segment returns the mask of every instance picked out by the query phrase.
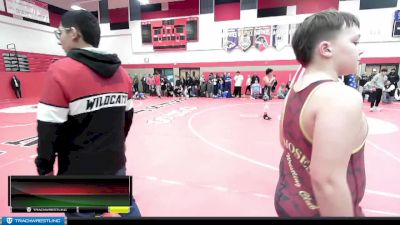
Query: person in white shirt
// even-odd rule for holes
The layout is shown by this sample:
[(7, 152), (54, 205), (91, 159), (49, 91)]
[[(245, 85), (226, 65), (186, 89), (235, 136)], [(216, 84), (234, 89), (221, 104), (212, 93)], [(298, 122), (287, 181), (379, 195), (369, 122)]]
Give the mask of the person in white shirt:
[(236, 98), (238, 94), (240, 99), (241, 97), (241, 92), (242, 84), (244, 79), (243, 75), (241, 75), (239, 71), (237, 71), (235, 77), (234, 76), (235, 86), (234, 91), (234, 95)]

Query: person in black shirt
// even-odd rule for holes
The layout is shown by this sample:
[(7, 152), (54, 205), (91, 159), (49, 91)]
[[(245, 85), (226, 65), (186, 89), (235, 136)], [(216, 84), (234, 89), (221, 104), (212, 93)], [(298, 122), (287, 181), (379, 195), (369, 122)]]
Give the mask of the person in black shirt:
[(390, 82), (390, 83), (395, 85), (395, 89), (396, 88), (398, 87), (398, 83), (400, 79), (398, 74), (397, 74), (395, 69), (394, 68), (390, 70), (392, 71), (387, 75), (387, 77)]
[(12, 79), (11, 80), (11, 84), (17, 98), (22, 98), (21, 88), (21, 84), (20, 80), (15, 76), (17, 75), (13, 75)]

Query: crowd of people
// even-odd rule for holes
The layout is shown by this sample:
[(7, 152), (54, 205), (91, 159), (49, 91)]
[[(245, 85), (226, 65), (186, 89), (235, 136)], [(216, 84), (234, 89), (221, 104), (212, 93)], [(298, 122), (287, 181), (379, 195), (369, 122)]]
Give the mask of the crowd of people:
[[(246, 88), (243, 93), (243, 83), (245, 79), (243, 75), (238, 70), (233, 77), (228, 72), (220, 74), (218, 73), (211, 73), (206, 76), (203, 74), (199, 76), (186, 74), (185, 76), (175, 76), (175, 84), (166, 78), (162, 77), (158, 73), (150, 74), (141, 78), (140, 81), (137, 75), (133, 75), (133, 91), (136, 99), (144, 99), (146, 95), (160, 97), (184, 97), (188, 98), (193, 97), (222, 98), (229, 98), (233, 97), (237, 98), (241, 98), (243, 94), (248, 95), (253, 99), (259, 99), (270, 100), (275, 96), (283, 100), (288, 92), (290, 83), (282, 83), (279, 88), (278, 92), (276, 94), (276, 89), (278, 85), (278, 81), (271, 68), (268, 68), (264, 77), (263, 78), (263, 86), (261, 86), (260, 77), (256, 74), (249, 75), (246, 80)], [(141, 91), (139, 88), (139, 83), (141, 83)]]
[(385, 103), (390, 104), (395, 98), (395, 94), (399, 85), (400, 78), (395, 69), (391, 69), (389, 74), (387, 68), (382, 68), (378, 74), (377, 69), (373, 68), (370, 75), (364, 74), (361, 75), (358, 80), (358, 88), (365, 102), (366, 98), (370, 104), (370, 112), (380, 111), (379, 105), (381, 101)]

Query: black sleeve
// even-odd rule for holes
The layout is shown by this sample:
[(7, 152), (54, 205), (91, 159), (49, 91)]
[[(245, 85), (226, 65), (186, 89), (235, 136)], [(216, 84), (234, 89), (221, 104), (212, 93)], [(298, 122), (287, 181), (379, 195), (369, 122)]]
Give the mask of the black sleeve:
[(55, 75), (58, 72), (51, 66), (47, 75), (46, 73), (46, 79), (44, 83), (43, 89), (37, 109), (37, 122), (38, 142), (37, 153), (38, 155), (35, 161), (39, 175), (45, 175), (53, 170), (53, 165), (55, 160), (56, 152), (60, 151), (60, 147), (63, 147), (63, 138), (65, 138), (64, 127), (68, 119), (69, 109), (69, 101), (65, 96), (64, 88), (58, 80)]
[(53, 123), (49, 122), (45, 122), (38, 120), (38, 126), (37, 130), (38, 132), (38, 136), (43, 138), (39, 138), (38, 143), (38, 155), (35, 160), (36, 167), (39, 175), (44, 175), (52, 171), (53, 171), (53, 167), (55, 160), (56, 154), (55, 149), (57, 149), (57, 137), (59, 136), (59, 132), (62, 124)]
[(125, 111), (125, 125), (124, 129), (125, 135), (125, 139), (128, 135), (130, 130), (130, 128), (132, 124), (134, 112), (134, 109), (133, 108), (127, 111)]

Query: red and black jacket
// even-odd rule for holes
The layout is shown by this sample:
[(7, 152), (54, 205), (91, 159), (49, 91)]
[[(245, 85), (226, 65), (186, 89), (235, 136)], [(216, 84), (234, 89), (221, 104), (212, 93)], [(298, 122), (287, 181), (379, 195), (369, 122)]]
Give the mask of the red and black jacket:
[(38, 155), (35, 161), (39, 175), (43, 175), (52, 171), (56, 156), (58, 160), (58, 175), (112, 175), (125, 166), (126, 161), (125, 152), (125, 139), (128, 134), (133, 118), (132, 95), (132, 82), (127, 72), (121, 67), (121, 63), (116, 55), (102, 53), (95, 50), (72, 49), (65, 58), (56, 62), (50, 66), (38, 107), (38, 125), (37, 129), (39, 138), (38, 147)]

